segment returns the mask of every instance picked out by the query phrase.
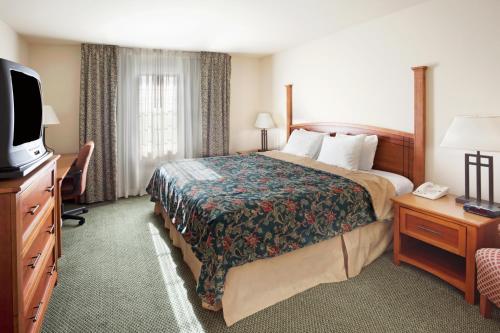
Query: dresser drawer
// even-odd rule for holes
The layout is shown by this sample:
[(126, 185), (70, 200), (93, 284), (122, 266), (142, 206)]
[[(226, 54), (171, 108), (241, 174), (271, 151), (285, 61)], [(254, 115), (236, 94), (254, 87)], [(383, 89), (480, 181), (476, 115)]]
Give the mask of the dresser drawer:
[(53, 167), (42, 171), (37, 177), (35, 181), (23, 192), (21, 193), (20, 202), (23, 239), (25, 239), (29, 237), (34, 227), (34, 223), (39, 219), (41, 213), (45, 211), (50, 200), (55, 194), (55, 172)]
[(465, 256), (466, 232), (466, 228), (460, 225), (432, 216), (427, 215), (405, 208), (400, 208), (400, 231), (403, 233), (427, 243), (443, 249), (461, 256)]
[(41, 268), (42, 268), (41, 275), (35, 287), (35, 291), (31, 300), (25, 303), (26, 306), (24, 310), (23, 321), (24, 332), (37, 332), (40, 330), (43, 319), (45, 313), (56, 281), (57, 281), (56, 258), (55, 246), (51, 247), (49, 254), (43, 262)]
[(45, 269), (44, 264), (52, 254), (55, 242), (55, 218), (54, 209), (51, 208), (45, 212), (42, 222), (37, 227), (34, 231), (34, 235), (33, 240), (28, 247), (24, 249), (22, 257), (22, 266), (21, 270), (22, 276), (22, 282), (23, 298), (25, 302), (29, 301), (33, 295), (38, 280)]

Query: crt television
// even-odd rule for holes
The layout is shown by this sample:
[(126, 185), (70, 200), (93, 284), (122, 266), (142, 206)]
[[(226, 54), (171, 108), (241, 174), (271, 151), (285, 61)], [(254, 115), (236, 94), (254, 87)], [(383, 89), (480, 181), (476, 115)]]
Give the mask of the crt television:
[(40, 77), (34, 70), (19, 64), (0, 58), (0, 179), (22, 177), (30, 172), (52, 155), (46, 150), (43, 140), (42, 111), (42, 101)]

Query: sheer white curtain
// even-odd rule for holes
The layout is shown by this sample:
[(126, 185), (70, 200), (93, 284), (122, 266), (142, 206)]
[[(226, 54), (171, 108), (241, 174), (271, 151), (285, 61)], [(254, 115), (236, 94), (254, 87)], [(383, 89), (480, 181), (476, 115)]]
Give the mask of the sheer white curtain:
[(200, 55), (196, 53), (143, 49), (120, 48), (118, 62), (117, 153), (117, 192), (119, 197), (125, 197), (145, 194), (145, 188), (156, 166), (170, 160), (201, 156), (200, 66)]

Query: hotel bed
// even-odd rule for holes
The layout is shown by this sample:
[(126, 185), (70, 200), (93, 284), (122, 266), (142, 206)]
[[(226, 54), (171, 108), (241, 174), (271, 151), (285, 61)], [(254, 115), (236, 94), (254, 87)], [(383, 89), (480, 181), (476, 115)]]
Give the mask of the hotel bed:
[(225, 322), (228, 326), (258, 311), (322, 283), (343, 281), (356, 275), (386, 250), (392, 239), (392, 196), (410, 191), (424, 180), (424, 163), (425, 83), (425, 67), (414, 68), (415, 82), (415, 133), (408, 133), (361, 125), (330, 123), (292, 125), (292, 87), (287, 85), (287, 123), (288, 135), (295, 130), (302, 129), (326, 133), (332, 136), (339, 134), (373, 134), (378, 136), (378, 146), (374, 161), (374, 170), (368, 171), (347, 170), (308, 158), (277, 151), (255, 154), (217, 157), (170, 162), (157, 168), (147, 190), (155, 204), (155, 212), (161, 215), (174, 245), (179, 247), (197, 282), (197, 292), (204, 308), (211, 310), (223, 309)]

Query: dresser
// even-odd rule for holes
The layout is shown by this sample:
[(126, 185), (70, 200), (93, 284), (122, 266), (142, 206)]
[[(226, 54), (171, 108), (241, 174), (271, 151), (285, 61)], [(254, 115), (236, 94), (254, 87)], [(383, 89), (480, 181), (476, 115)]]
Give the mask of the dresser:
[(58, 192), (56, 181), (56, 164), (59, 156), (54, 156), (25, 177), (11, 180), (0, 180), (0, 332), (35, 332), (39, 331), (55, 285), (57, 281), (57, 261), (58, 257), (56, 239), (57, 228), (56, 199)]
[(465, 212), (462, 205), (455, 202), (455, 196), (450, 195), (434, 200), (418, 197), (412, 194), (407, 194), (393, 199), (395, 211), (394, 224), (394, 262), (397, 266), (402, 262), (413, 265), (439, 277), (464, 293), (465, 300), (472, 305), (477, 301), (476, 284), (476, 271), (475, 254), (478, 249), (486, 247), (500, 247), (500, 218), (492, 219)]

